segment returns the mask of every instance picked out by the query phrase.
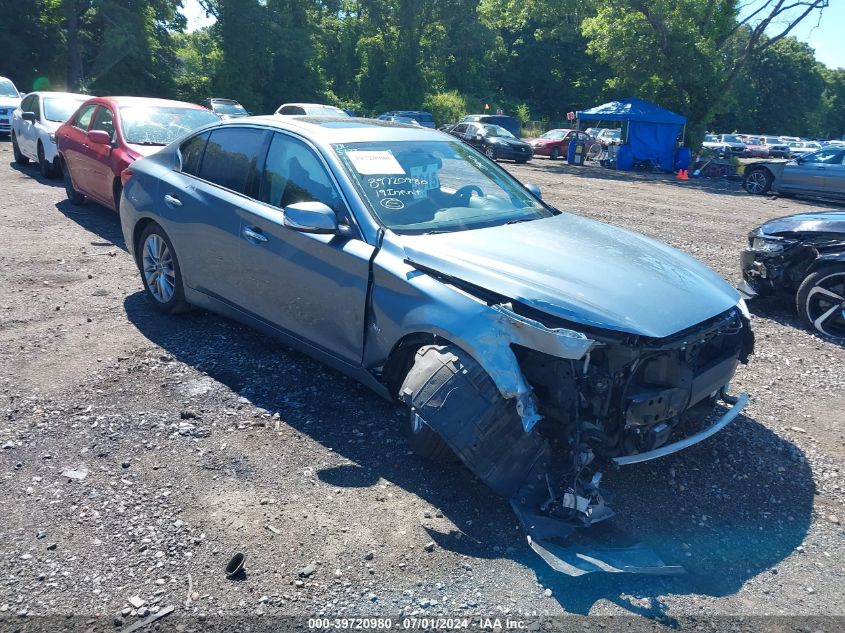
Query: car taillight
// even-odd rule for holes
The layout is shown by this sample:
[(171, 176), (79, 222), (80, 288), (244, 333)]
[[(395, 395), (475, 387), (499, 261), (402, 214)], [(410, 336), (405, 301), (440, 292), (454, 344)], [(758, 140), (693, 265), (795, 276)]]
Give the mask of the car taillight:
[(121, 183), (124, 188), (129, 180), (134, 174), (130, 167), (128, 167), (121, 172)]

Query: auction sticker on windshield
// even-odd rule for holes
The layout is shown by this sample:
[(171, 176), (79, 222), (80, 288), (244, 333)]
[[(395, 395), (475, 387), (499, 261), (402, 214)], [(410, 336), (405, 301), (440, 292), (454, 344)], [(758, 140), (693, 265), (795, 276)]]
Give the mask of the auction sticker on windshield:
[(347, 151), (347, 156), (359, 174), (363, 175), (386, 174), (400, 174), (404, 176), (405, 172), (394, 156), (390, 151), (382, 150), (375, 151), (363, 150)]

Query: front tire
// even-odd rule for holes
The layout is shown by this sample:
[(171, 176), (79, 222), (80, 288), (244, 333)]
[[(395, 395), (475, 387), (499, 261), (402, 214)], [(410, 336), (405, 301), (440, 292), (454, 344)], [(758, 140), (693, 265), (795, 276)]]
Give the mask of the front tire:
[(42, 143), (39, 140), (38, 144), (37, 153), (39, 166), (41, 173), (44, 178), (53, 179), (56, 175), (54, 165), (46, 160)]
[(550, 159), (553, 160), (558, 160), (560, 157), (560, 152), (559, 148), (555, 147), (551, 150), (550, 155)]
[(399, 396), (409, 407), (411, 425), (418, 423), (411, 447), (424, 456), (440, 459), (453, 452), (485, 483), (498, 493), (509, 497), (515, 495), (525, 482), (535, 479), (531, 474), (544, 471), (549, 460), (550, 446), (537, 431), (525, 432), (513, 399), (505, 399), (487, 373), (468, 353), (453, 345), (428, 345), (419, 349), (400, 389)]
[(185, 299), (181, 271), (176, 254), (170, 239), (158, 224), (152, 223), (146, 227), (139, 237), (136, 247), (136, 254), (143, 284), (147, 298), (155, 309), (167, 314), (174, 314), (188, 310), (189, 306)]
[(86, 199), (84, 195), (75, 190), (69, 170), (65, 162), (62, 160), (62, 170), (65, 190), (68, 200), (75, 205), (83, 205)]
[(495, 160), (495, 151), (493, 147), (487, 147), (484, 152), (487, 157), (492, 160)]
[(30, 161), (30, 159), (21, 153), (15, 134), (11, 134), (12, 145), (14, 160), (16, 164), (21, 165), (27, 165)]
[(768, 192), (771, 188), (773, 179), (771, 174), (766, 168), (756, 168), (748, 172), (743, 179), (743, 188), (749, 193), (755, 195), (762, 195)]
[(840, 339), (845, 339), (845, 264), (831, 264), (820, 268), (806, 277), (799, 288), (796, 297), (797, 309), (800, 317), (806, 324), (825, 336)]

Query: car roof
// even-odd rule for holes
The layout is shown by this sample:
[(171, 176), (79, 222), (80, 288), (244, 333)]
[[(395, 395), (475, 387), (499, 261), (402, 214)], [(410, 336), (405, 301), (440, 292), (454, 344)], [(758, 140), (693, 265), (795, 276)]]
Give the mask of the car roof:
[(32, 95), (43, 96), (66, 97), (80, 97), (84, 100), (90, 99), (92, 95), (87, 95), (79, 93), (66, 92), (50, 91), (34, 91), (26, 94), (28, 96)]
[(182, 107), (201, 110), (208, 110), (203, 106), (186, 102), (156, 98), (124, 96), (109, 96), (105, 97), (93, 97), (85, 103), (95, 103), (120, 107), (142, 106), (173, 107)]
[(337, 109), (341, 109), (335, 106), (328, 104), (314, 103), (292, 102), (282, 104), (279, 108), (287, 106), (315, 107), (328, 107)]
[(316, 142), (326, 145), (340, 143), (366, 142), (375, 140), (388, 141), (420, 141), (445, 140), (454, 141), (454, 138), (438, 131), (420, 126), (415, 126), (368, 118), (331, 116), (287, 116), (266, 115), (221, 121), (220, 125), (247, 125), (252, 123), (300, 134)]

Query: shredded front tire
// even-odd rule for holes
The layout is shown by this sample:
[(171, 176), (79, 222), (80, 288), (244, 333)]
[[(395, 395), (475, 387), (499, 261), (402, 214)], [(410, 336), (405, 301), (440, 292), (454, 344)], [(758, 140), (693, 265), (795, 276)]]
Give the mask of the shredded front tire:
[(431, 431), (469, 467), (477, 477), (498, 493), (508, 497), (515, 496), (525, 483), (536, 479), (545, 472), (550, 452), (548, 444), (536, 430), (526, 433), (513, 399), (505, 399), (484, 369), (468, 354), (455, 345), (428, 345), (419, 350), (400, 390), (400, 397)]

